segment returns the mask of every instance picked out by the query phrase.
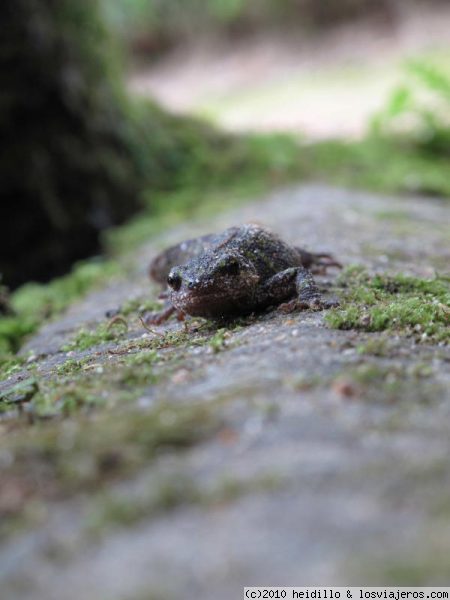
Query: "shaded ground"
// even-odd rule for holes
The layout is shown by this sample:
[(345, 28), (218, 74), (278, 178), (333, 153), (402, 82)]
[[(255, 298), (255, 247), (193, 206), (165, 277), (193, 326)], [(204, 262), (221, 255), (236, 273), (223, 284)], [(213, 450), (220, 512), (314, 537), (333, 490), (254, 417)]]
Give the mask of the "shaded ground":
[[(144, 332), (135, 314), (128, 317), (129, 330), (116, 339), (84, 350), (60, 351), (82, 325), (105, 322), (105, 312), (135, 297), (140, 300), (148, 295), (145, 267), (157, 248), (190, 236), (247, 221), (257, 221), (273, 228), (288, 240), (335, 253), (345, 264), (361, 263), (376, 271), (406, 272), (427, 278), (448, 267), (448, 204), (433, 198), (386, 198), (320, 186), (306, 186), (279, 191), (264, 200), (206, 222), (197, 222), (175, 229), (133, 255), (128, 278), (92, 294), (30, 340), (25, 350), (32, 350), (37, 374), (43, 382), (61, 379), (67, 359), (82, 360), (81, 375), (94, 390), (98, 378), (106, 406), (95, 409), (91, 417), (73, 417), (53, 427), (60, 427), (59, 452), (69, 455), (81, 452), (77, 440), (85, 440), (87, 449), (105, 434), (119, 457), (142, 433), (135, 421), (125, 442), (112, 423), (102, 422), (104, 412), (125, 425), (131, 412), (144, 421), (155, 407), (167, 407), (166, 424), (181, 411), (200, 406), (213, 423), (179, 446), (161, 443), (150, 460), (134, 456), (134, 466), (110, 479), (99, 477), (93, 488), (86, 485), (91, 450), (76, 465), (75, 489), (49, 492), (45, 472), (25, 520), (5, 538), (0, 553), (0, 584), (5, 598), (41, 600), (91, 598), (126, 599), (227, 599), (240, 596), (243, 585), (449, 584), (447, 557), (450, 549), (449, 509), (450, 385), (448, 348), (407, 337), (330, 330), (324, 323), (324, 314), (307, 312), (289, 315), (272, 312), (245, 321), (221, 333), (191, 321), (187, 332), (176, 321), (158, 329), (160, 335)], [(152, 377), (134, 380), (115, 379), (126, 367), (124, 360), (153, 344)], [(13, 412), (2, 419), (0, 459), (6, 470), (14, 460), (7, 443), (17, 426)], [(384, 352), (368, 352), (368, 342), (384, 339)], [(3, 390), (28, 374), (20, 371), (0, 386)], [(125, 382), (137, 394), (120, 395)], [(334, 278), (330, 276), (320, 282), (327, 288)], [(25, 502), (17, 490), (14, 502)]]
[(131, 91), (154, 97), (171, 110), (201, 114), (230, 130), (295, 131), (312, 139), (321, 139), (333, 136), (346, 137), (360, 137), (365, 133), (369, 119), (385, 103), (387, 94), (401, 77), (403, 60), (418, 54), (428, 53), (448, 63), (448, 32), (450, 21), (450, 11), (448, 7), (431, 10), (424, 5), (421, 9), (407, 7), (395, 23), (383, 22), (347, 25), (309, 39), (306, 35), (299, 39), (264, 38), (241, 43), (234, 46), (217, 47), (217, 43), (195, 49), (183, 49), (156, 65), (138, 69), (130, 79)]

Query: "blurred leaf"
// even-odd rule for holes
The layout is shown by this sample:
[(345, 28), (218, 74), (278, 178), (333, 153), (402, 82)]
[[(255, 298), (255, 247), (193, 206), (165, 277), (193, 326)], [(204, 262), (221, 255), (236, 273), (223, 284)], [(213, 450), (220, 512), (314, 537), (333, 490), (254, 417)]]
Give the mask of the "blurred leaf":
[(450, 76), (433, 65), (432, 65), (423, 61), (413, 61), (407, 64), (407, 68), (408, 72), (415, 76), (419, 82), (423, 87), (440, 95), (447, 101), (450, 102)]
[(410, 76), (411, 81), (396, 88), (386, 102), (386, 106), (373, 117), (371, 125), (373, 133), (379, 136), (393, 138), (421, 150), (445, 157), (450, 156), (450, 74), (430, 63), (423, 61), (416, 61), (406, 64), (406, 75)]

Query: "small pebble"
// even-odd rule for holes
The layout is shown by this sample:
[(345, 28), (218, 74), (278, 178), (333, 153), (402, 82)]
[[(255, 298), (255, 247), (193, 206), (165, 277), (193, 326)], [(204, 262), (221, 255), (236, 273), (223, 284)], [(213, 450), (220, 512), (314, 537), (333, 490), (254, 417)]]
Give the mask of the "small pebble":
[(178, 384), (183, 383), (187, 381), (189, 377), (189, 371), (185, 369), (181, 369), (175, 373), (172, 377), (172, 382)]
[(357, 395), (357, 388), (351, 380), (343, 379), (338, 379), (334, 381), (331, 387), (334, 392), (343, 397), (351, 398)]

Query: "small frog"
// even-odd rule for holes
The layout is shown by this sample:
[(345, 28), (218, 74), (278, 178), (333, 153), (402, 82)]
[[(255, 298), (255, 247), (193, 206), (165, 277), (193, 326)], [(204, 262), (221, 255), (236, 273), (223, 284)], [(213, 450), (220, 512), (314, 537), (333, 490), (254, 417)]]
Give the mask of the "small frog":
[(328, 267), (342, 267), (330, 254), (312, 254), (296, 246), (290, 246), (269, 230), (253, 224), (228, 228), (220, 234), (211, 234), (183, 242), (164, 251), (151, 262), (149, 270), (150, 278), (162, 284), (168, 284), (168, 290), (160, 295), (168, 300), (164, 311), (146, 316), (146, 323), (160, 324), (176, 311), (180, 319), (185, 314), (215, 319), (220, 319), (257, 312), (272, 306), (278, 306), (286, 312), (309, 308), (317, 310), (336, 305), (336, 301), (323, 300), (311, 273), (324, 273)]

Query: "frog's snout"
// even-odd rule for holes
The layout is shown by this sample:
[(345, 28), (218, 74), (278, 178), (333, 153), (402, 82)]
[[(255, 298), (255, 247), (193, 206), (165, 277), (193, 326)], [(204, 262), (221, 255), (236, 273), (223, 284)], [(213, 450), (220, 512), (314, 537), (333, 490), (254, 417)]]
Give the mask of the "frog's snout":
[(193, 290), (199, 286), (200, 282), (198, 279), (193, 279), (195, 280), (189, 280), (186, 285), (189, 290)]

